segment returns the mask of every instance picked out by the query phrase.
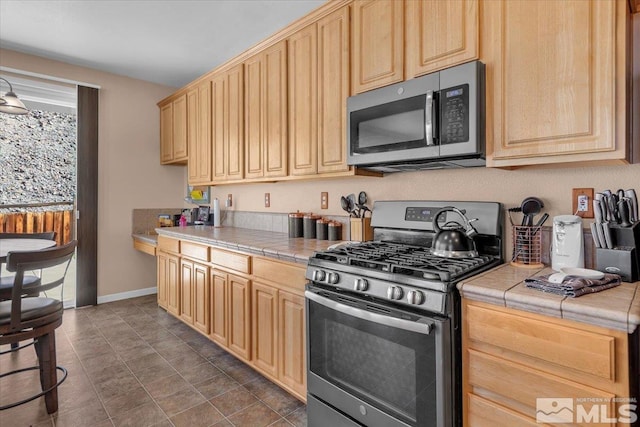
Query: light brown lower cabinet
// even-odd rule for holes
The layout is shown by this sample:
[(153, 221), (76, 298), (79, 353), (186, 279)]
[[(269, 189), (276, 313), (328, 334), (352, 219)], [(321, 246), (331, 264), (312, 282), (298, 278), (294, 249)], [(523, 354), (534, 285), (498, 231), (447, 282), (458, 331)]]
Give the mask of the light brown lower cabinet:
[(210, 305), (211, 327), (209, 335), (212, 340), (247, 361), (251, 360), (250, 323), (250, 280), (212, 267), (210, 271)]
[[(217, 248), (211, 248), (181, 240), (180, 244), (157, 252), (158, 280), (158, 304), (190, 326), (206, 335), (213, 341), (254, 368), (301, 400), (306, 402), (306, 384), (304, 266)], [(169, 252), (179, 251), (181, 257)]]
[(628, 335), (624, 332), (463, 299), (463, 357), (463, 412), (465, 426), (538, 426), (537, 417), (555, 410), (544, 405), (572, 403), (561, 416), (572, 417), (573, 422), (561, 425), (589, 425), (610, 426), (623, 425), (625, 400), (630, 397), (630, 391)]

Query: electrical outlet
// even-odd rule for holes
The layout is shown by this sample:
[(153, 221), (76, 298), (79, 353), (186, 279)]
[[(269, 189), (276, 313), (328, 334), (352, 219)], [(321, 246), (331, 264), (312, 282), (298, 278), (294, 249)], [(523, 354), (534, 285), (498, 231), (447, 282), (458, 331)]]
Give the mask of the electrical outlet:
[(265, 207), (270, 207), (270, 193), (265, 193), (265, 199), (264, 197)]
[(328, 192), (321, 192), (321, 209), (328, 209)]
[(225, 205), (227, 208), (232, 207), (232, 194), (229, 193), (225, 202)]
[(574, 188), (572, 191), (572, 209), (575, 215), (579, 216), (583, 218), (594, 218), (593, 206), (594, 190), (593, 188)]

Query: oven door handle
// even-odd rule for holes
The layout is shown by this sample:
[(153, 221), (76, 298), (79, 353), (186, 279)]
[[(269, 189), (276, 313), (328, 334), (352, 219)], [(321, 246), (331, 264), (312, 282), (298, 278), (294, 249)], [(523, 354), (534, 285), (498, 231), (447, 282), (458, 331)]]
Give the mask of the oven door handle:
[(426, 335), (430, 334), (436, 324), (422, 317), (419, 321), (411, 321), (383, 315), (346, 305), (324, 297), (309, 291), (305, 291), (306, 298), (333, 310), (364, 320), (376, 323)]

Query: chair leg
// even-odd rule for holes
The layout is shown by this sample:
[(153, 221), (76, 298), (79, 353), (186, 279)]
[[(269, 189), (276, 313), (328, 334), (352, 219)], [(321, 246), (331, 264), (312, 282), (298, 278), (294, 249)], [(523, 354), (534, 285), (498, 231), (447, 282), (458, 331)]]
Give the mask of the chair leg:
[[(37, 352), (39, 360), (41, 383), (43, 391), (51, 387), (57, 383), (56, 360), (55, 330), (38, 338), (36, 345)], [(58, 409), (58, 392), (57, 387), (45, 394), (45, 402), (48, 414), (55, 413)]]

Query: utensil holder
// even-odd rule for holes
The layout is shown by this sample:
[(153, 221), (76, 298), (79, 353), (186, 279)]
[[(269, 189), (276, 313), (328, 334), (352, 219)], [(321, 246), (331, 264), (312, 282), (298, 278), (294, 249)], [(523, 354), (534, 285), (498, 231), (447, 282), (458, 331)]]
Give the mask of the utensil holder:
[(616, 274), (620, 275), (623, 281), (628, 282), (634, 282), (638, 280), (640, 275), (640, 256), (638, 256), (637, 248), (627, 247), (620, 247), (613, 249), (596, 248), (596, 269), (602, 272)]
[(353, 241), (361, 241), (361, 242), (373, 240), (373, 230), (371, 227), (371, 218), (350, 218), (350, 240)]
[(517, 267), (528, 268), (541, 268), (545, 265), (541, 261), (542, 236), (541, 227), (537, 226), (512, 226), (513, 254), (511, 264)]

